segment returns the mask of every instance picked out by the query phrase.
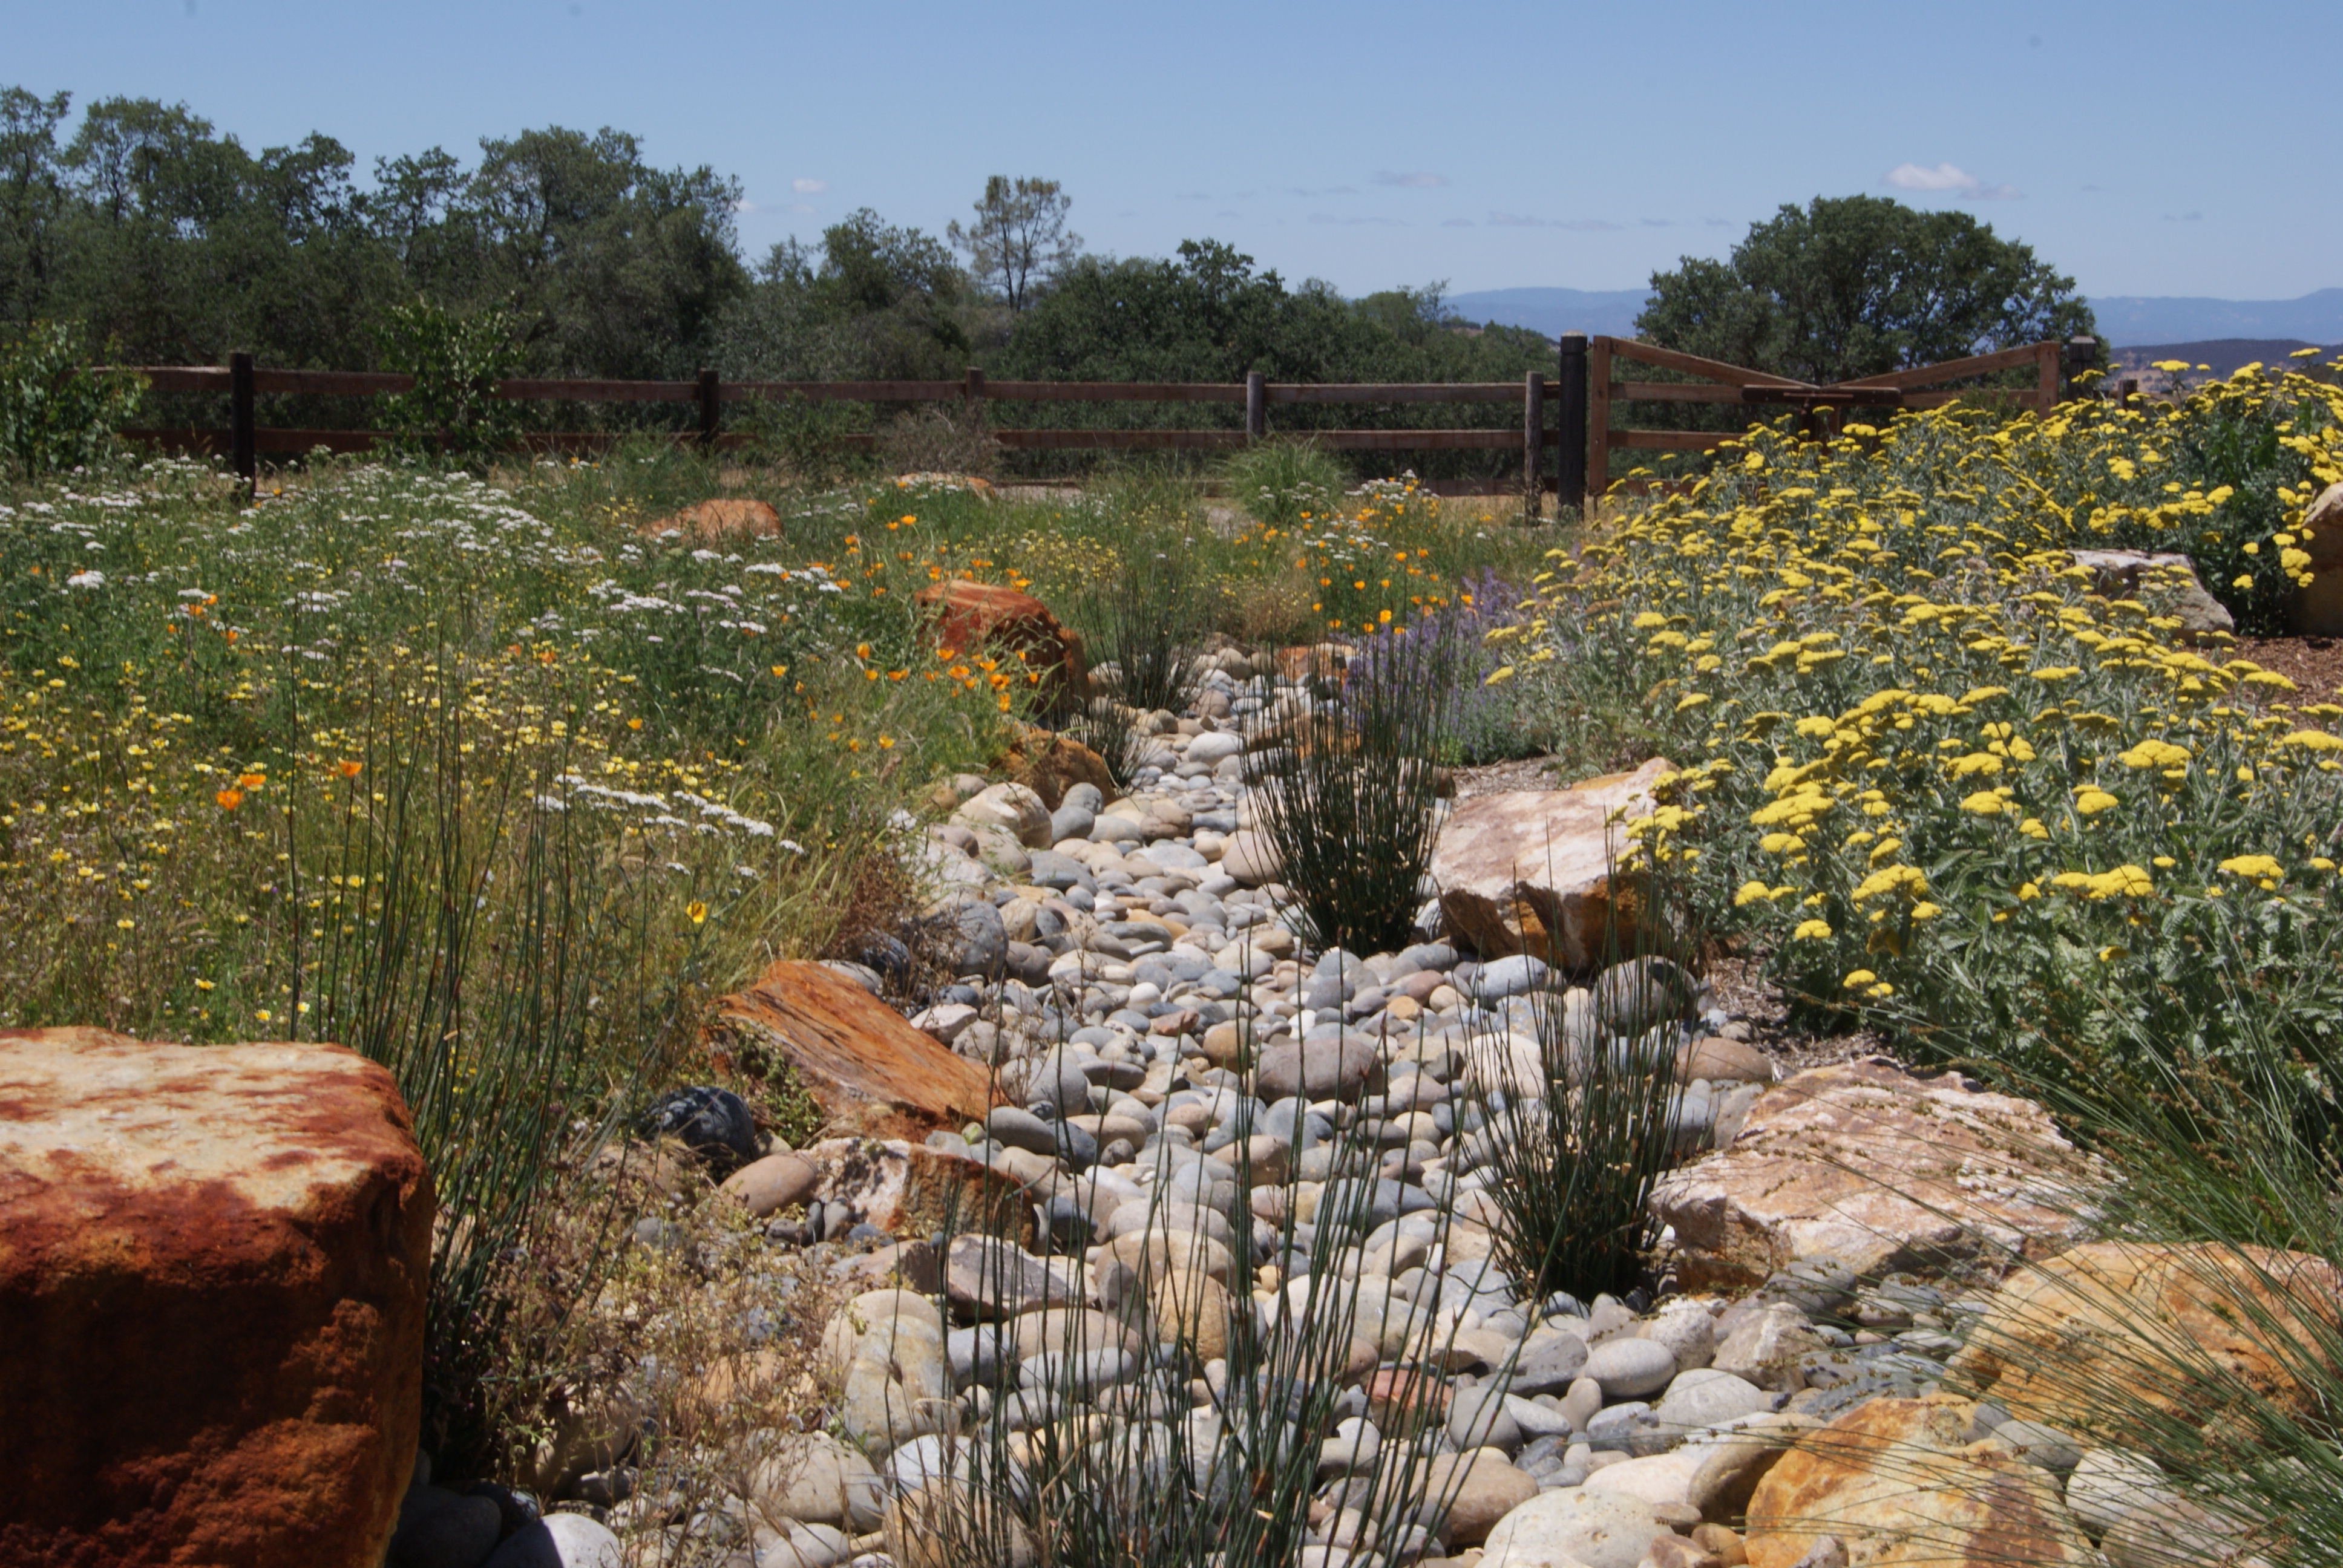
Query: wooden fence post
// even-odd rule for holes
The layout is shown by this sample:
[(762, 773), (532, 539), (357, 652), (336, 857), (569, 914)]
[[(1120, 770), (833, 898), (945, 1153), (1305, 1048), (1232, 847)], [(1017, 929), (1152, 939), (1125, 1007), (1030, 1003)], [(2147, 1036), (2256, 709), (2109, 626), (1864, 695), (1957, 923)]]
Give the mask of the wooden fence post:
[(1558, 406), (1560, 444), (1557, 470), (1557, 508), (1583, 508), (1587, 487), (1588, 346), (1584, 332), (1564, 332), (1560, 338)]
[(256, 486), (256, 450), (253, 354), (237, 350), (230, 355), (230, 453), (232, 467), (243, 483), (248, 496)]
[(721, 422), (721, 393), (718, 372), (711, 368), (702, 368), (698, 372), (699, 441), (703, 450), (715, 450)]
[(1611, 338), (1599, 335), (1592, 339), (1588, 376), (1588, 439), (1586, 452), (1586, 504), (1590, 515), (1596, 500), (1607, 490), (1611, 412)]
[(987, 421), (984, 408), (986, 377), (982, 367), (970, 367), (965, 369), (962, 395), (964, 418), (971, 429), (982, 430)]
[(2037, 369), (2037, 383), (2035, 399), (2036, 413), (2046, 418), (2058, 399), (2060, 388), (2061, 345), (2046, 341), (2036, 347)]
[(1247, 372), (1245, 379), (1245, 431), (1249, 441), (1259, 441), (1266, 437), (1266, 403), (1264, 373), (1257, 371)]
[(2086, 396), (2086, 389), (2077, 385), (2077, 377), (2094, 367), (2097, 355), (2097, 340), (2090, 335), (2077, 335), (2067, 339), (2065, 347), (2066, 397), (2069, 399)]
[(1545, 378), (1543, 372), (1533, 371), (1525, 373), (1523, 399), (1524, 461), (1523, 489), (1524, 524), (1534, 526), (1541, 521), (1543, 515), (1543, 447)]

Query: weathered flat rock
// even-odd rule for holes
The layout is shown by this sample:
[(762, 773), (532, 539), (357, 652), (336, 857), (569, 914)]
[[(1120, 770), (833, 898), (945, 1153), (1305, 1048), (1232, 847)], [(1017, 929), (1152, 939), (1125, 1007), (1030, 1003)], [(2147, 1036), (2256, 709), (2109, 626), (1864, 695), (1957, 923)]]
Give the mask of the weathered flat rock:
[(1964, 1384), (2018, 1417), (2079, 1430), (2105, 1422), (2107, 1391), (2117, 1388), (2171, 1418), (2199, 1424), (2220, 1416), (2238, 1383), (2300, 1419), (2314, 1419), (2321, 1396), (2299, 1378), (2307, 1346), (2333, 1343), (2343, 1330), (2343, 1278), (2331, 1264), (2308, 1254), (2265, 1249), (2097, 1242), (2077, 1248), (2003, 1282), (1970, 1339), (1950, 1363)]
[(377, 1568), (397, 1521), (417, 1449), (434, 1194), (406, 1109), (387, 1071), (337, 1045), (274, 1044), (193, 1047), (146, 1043), (92, 1028), (0, 1032), (0, 1561), (10, 1563), (190, 1563)]
[(1614, 887), (1611, 869), (1626, 847), (1624, 819), (1651, 810), (1651, 782), (1674, 767), (1655, 758), (1632, 772), (1591, 779), (1564, 789), (1493, 792), (1460, 800), (1437, 838), (1430, 869), (1449, 927), (1468, 940), (1484, 960), (1527, 952), (1573, 970), (1588, 970), (1604, 961), (1615, 924), (1622, 949), (1632, 945), (1638, 905), (1629, 888)]
[(1861, 1273), (1940, 1267), (1969, 1260), (2047, 1257), (2081, 1239), (2071, 1195), (2087, 1169), (2040, 1105), (1979, 1090), (1956, 1074), (1918, 1078), (1881, 1057), (1807, 1070), (1765, 1091), (1753, 1106), (1735, 1143), (1663, 1179), (1652, 1200), (1659, 1217), (1674, 1230), (1678, 1274), (1686, 1291), (1748, 1288), (1801, 1259), (1832, 1260)]
[(754, 1077), (769, 1077), (787, 1069), (816, 1102), (826, 1118), (825, 1131), (869, 1138), (917, 1140), (982, 1120), (992, 1101), (984, 1068), (955, 1055), (860, 987), (821, 964), (785, 960), (769, 967), (751, 987), (718, 1000), (702, 1031), (712, 1057)]
[(1976, 1405), (1941, 1393), (1920, 1399), (1874, 1399), (1802, 1439), (1758, 1481), (1749, 1504), (1745, 1549), (1750, 1568), (1793, 1568), (1822, 1535), (1837, 1536), (1853, 1563), (1923, 1563), (1954, 1568), (1996, 1564), (2083, 1565), (2098, 1562), (2047, 1473), (2006, 1452), (1967, 1441)]

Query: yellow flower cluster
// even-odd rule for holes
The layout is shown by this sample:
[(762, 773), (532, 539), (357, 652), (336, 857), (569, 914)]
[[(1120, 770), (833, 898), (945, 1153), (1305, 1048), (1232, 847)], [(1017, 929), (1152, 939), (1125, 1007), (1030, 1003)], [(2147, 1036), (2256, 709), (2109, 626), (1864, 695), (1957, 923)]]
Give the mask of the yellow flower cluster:
[[(2152, 900), (2218, 895), (2222, 877), (2280, 900), (2327, 899), (2332, 875), (2308, 883), (2343, 826), (2343, 739), (2331, 729), (2343, 707), (2295, 704), (2291, 681), (2227, 653), (2227, 637), (2189, 621), (2181, 576), (2151, 567), (2134, 592), (2072, 553), (2151, 535), (2166, 551), (2277, 558), (2281, 589), (2304, 579), (2302, 511), (2318, 487), (2343, 476), (2343, 394), (2298, 375), (2275, 382), (2251, 374), (2207, 395), (2218, 411), (2270, 414), (2285, 399), (2311, 412), (2278, 423), (2280, 445), (2302, 477), (2281, 485), (2281, 524), (2264, 538), (2235, 537), (2247, 492), (2167, 479), (2182, 423), (2206, 410), (2069, 409), (1999, 425), (1949, 408), (1815, 444), (1756, 431), (1704, 477), (1635, 507), (1574, 561), (1560, 554), (1540, 597), (1554, 701), (1585, 706), (1571, 687), (1607, 648), (1634, 668), (1603, 678), (1644, 695), (1643, 722), (1664, 732), (1683, 770), (1663, 782), (1672, 839), (1697, 832), (1713, 849), (1701, 876), (1712, 904), (1775, 934), (1806, 988), (1875, 1001), (1899, 993), (1864, 966), (1912, 954), (1919, 926), (1957, 910), (1959, 931), (1996, 930), (2019, 919), (2070, 928), (2085, 905), (2131, 929)], [(2130, 940), (2090, 943), (2111, 962), (2132, 950)]]

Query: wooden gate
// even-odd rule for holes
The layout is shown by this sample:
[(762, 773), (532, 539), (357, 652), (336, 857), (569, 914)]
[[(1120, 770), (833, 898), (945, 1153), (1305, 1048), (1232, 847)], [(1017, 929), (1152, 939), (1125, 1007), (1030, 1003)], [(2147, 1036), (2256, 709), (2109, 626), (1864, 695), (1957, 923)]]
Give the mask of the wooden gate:
[[(1614, 428), (1611, 423), (1614, 403), (1641, 401), (1757, 406), (1784, 405), (1802, 409), (1809, 434), (1835, 433), (1841, 415), (1848, 408), (1919, 409), (1941, 407), (1981, 389), (1924, 390), (1947, 383), (2032, 364), (2036, 372), (2033, 387), (1992, 388), (1992, 395), (2015, 406), (2046, 414), (2062, 395), (2062, 365), (2071, 391), (2073, 375), (2092, 365), (2097, 341), (2088, 337), (2027, 345), (1974, 357), (1827, 385), (1812, 384), (1660, 347), (1633, 339), (1597, 336), (1590, 340), (1585, 491), (1598, 497), (1609, 487), (1608, 467), (1612, 448), (1692, 451), (1710, 450), (1735, 432)], [(1613, 381), (1614, 361), (1624, 359), (1703, 378), (1694, 382)]]

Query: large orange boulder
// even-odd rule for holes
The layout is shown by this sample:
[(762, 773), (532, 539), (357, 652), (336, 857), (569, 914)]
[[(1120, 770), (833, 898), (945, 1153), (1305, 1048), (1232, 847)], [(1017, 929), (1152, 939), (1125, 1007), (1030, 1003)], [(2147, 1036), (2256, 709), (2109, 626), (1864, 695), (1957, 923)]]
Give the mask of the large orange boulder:
[(1077, 784), (1090, 783), (1110, 800), (1119, 794), (1102, 756), (1081, 742), (1037, 726), (1025, 728), (994, 763), (994, 769), (1011, 781), (1031, 788), (1052, 813), (1061, 807), (1066, 791)]
[(1758, 1481), (1748, 1508), (1745, 1550), (1749, 1568), (1794, 1568), (1826, 1535), (1844, 1543), (1844, 1561), (1871, 1568), (1926, 1564), (1933, 1568), (1985, 1568), (1988, 1564), (2082, 1568), (2099, 1563), (2048, 1473), (1996, 1442), (1969, 1441), (1977, 1408), (1967, 1401), (1938, 1393), (1920, 1399), (1881, 1398), (1869, 1401), (1802, 1439)]
[(771, 965), (752, 986), (717, 1001), (702, 1034), (718, 1063), (759, 1079), (790, 1073), (822, 1111), (824, 1136), (920, 1141), (935, 1131), (954, 1131), (984, 1118), (993, 1101), (985, 1070), (950, 1052), (845, 976), (819, 963), (786, 960)]
[(779, 514), (769, 503), (751, 498), (718, 497), (641, 525), (639, 532), (655, 538), (675, 531), (703, 545), (744, 538), (778, 536), (781, 530)]
[(2330, 1348), (2343, 1342), (2343, 1273), (2310, 1254), (2258, 1248), (2107, 1241), (2080, 1246), (2006, 1280), (1951, 1368), (1964, 1385), (2020, 1417), (2073, 1430), (2167, 1419), (2246, 1434), (2255, 1429), (2255, 1411), (2276, 1407), (2296, 1420), (2318, 1419), (2324, 1389), (2334, 1386)]
[(930, 636), (937, 647), (972, 652), (988, 647), (1009, 657), (1039, 678), (1041, 709), (1061, 713), (1079, 704), (1088, 694), (1087, 668), (1081, 636), (1064, 627), (1041, 600), (1011, 588), (953, 578), (918, 592), (916, 601), (929, 615)]
[(0, 1561), (13, 1565), (232, 1563), (238, 1568), (374, 1568), (381, 1562), (416, 1457), (434, 1197), (407, 1111), (387, 1071), (341, 1047), (307, 1043), (190, 1047), (145, 1042), (91, 1028), (0, 1032)]

